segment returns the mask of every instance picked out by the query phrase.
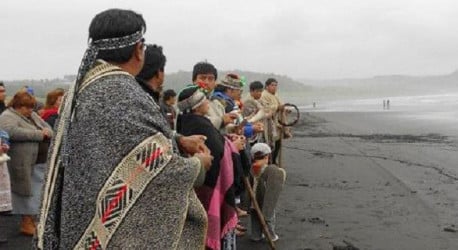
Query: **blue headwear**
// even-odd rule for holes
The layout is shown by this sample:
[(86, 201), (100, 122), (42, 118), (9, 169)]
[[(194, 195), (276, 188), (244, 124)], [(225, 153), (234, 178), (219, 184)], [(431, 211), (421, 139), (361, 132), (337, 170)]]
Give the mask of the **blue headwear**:
[(9, 138), (9, 136), (7, 132), (3, 130), (0, 130), (0, 137), (1, 143), (5, 144), (10, 145)]
[(32, 87), (28, 86), (26, 88), (27, 93), (28, 93), (33, 96), (34, 95), (34, 91)]

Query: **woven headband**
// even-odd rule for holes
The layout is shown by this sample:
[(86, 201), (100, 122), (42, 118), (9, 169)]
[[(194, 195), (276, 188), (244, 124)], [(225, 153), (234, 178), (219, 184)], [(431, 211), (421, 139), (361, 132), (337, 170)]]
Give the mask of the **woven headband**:
[(81, 82), (81, 81), (89, 70), (95, 61), (97, 57), (99, 50), (106, 50), (121, 49), (133, 45), (142, 40), (145, 30), (143, 26), (142, 29), (130, 35), (114, 38), (108, 38), (97, 40), (93, 40), (90, 38), (88, 42), (88, 47), (85, 53), (81, 63), (79, 69), (76, 82), (78, 86)]
[(191, 96), (179, 102), (178, 103), (177, 105), (180, 110), (180, 111), (184, 112), (186, 111), (190, 111), (196, 108), (202, 104), (205, 101), (206, 97), (204, 93), (202, 91), (196, 90)]

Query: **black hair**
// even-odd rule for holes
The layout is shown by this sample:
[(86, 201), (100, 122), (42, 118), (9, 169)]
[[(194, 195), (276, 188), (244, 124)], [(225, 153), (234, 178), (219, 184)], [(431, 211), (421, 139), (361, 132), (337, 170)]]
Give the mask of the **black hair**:
[(196, 64), (195, 64), (193, 68), (192, 79), (192, 81), (195, 81), (197, 77), (198, 74), (212, 74), (216, 77), (214, 78), (217, 79), (217, 69), (211, 64), (207, 62), (200, 62)]
[(155, 76), (160, 72), (164, 72), (164, 68), (166, 63), (166, 58), (162, 51), (162, 47), (155, 44), (154, 45), (148, 44), (146, 48), (145, 55), (145, 59), (143, 68), (137, 76), (142, 79), (147, 81)]
[(269, 86), (270, 85), (275, 82), (276, 83), (278, 83), (276, 79), (272, 78), (268, 78), (270, 79), (267, 79), (265, 83), (265, 87)]
[(175, 97), (177, 95), (176, 93), (173, 89), (169, 89), (163, 92), (163, 101), (167, 101), (171, 98)]
[(249, 87), (250, 91), (261, 90), (262, 90), (264, 86), (263, 85), (260, 81), (253, 81), (255, 82), (250, 83)]
[(5, 87), (4, 82), (2, 81), (0, 81), (0, 85), (1, 87)]
[[(113, 38), (127, 36), (139, 31), (144, 27), (146, 31), (146, 25), (142, 15), (130, 10), (114, 9), (110, 9), (97, 14), (92, 20), (89, 29), (89, 37), (93, 40), (97, 40), (109, 38)], [(97, 58), (112, 62), (123, 63), (128, 61), (131, 57), (135, 49), (135, 44), (124, 48), (109, 50), (99, 50)]]
[(214, 92), (220, 92), (225, 93), (229, 88), (229, 87), (219, 84), (217, 85), (216, 86), (214, 90)]
[[(182, 101), (192, 96), (199, 88), (196, 86), (191, 86), (182, 90), (178, 95), (178, 102)], [(182, 116), (188, 114), (192, 112), (192, 110), (184, 110), (177, 116), (176, 131), (179, 132), (181, 131), (182, 125)]]

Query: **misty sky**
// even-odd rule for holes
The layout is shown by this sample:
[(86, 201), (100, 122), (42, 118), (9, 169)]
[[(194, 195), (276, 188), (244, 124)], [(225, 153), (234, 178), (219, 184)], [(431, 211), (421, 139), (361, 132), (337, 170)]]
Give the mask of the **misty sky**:
[(446, 74), (458, 69), (458, 1), (428, 0), (322, 0), (318, 1), (294, 0), (233, 0), (229, 1), (205, 0), (182, 1), (88, 0), (40, 0), (34, 1), (0, 0), (0, 24), (1, 44), (0, 79), (6, 80), (19, 79), (33, 79), (61, 77), (65, 74), (76, 74), (82, 56), (87, 44), (88, 26), (93, 16), (100, 11), (110, 8), (127, 8), (142, 13), (147, 23), (146, 39), (150, 43), (156, 43), (163, 46), (167, 59), (166, 71), (191, 70), (194, 63), (206, 59), (222, 70), (239, 69), (288, 75), (294, 78), (323, 78), (368, 77), (376, 75), (395, 74), (421, 75)]

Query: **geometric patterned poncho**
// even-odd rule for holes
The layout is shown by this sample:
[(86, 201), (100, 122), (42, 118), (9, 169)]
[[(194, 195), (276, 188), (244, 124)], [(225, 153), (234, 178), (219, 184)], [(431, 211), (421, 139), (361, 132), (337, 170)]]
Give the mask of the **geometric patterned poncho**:
[[(34, 248), (47, 249), (203, 249), (207, 223), (205, 211), (193, 191), (193, 185), (200, 171), (199, 159), (193, 158), (183, 158), (174, 152), (171, 140), (172, 134), (156, 103), (141, 87), (131, 75), (112, 65), (98, 61), (96, 65), (86, 76), (79, 90), (75, 90), (77, 94), (77, 100), (67, 135), (66, 146), (69, 152), (66, 168), (62, 169), (57, 149), (60, 143), (64, 121), (59, 121), (58, 130), (49, 162), (50, 168), (46, 181), (37, 238), (34, 242)], [(61, 109), (66, 112), (67, 101)]]

